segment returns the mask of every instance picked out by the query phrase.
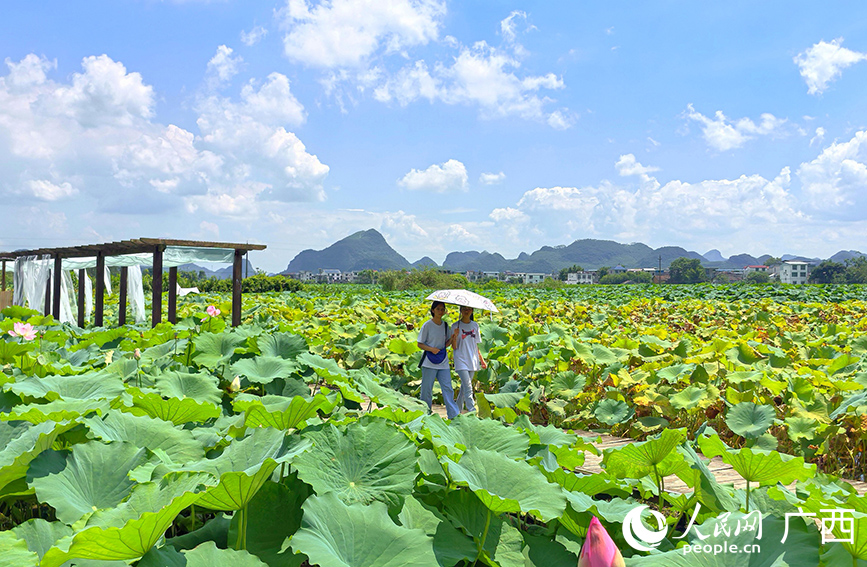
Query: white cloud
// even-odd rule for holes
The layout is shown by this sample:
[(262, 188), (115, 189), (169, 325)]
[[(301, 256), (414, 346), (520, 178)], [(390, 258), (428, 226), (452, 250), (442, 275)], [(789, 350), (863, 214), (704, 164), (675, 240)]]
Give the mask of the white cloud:
[(508, 116), (518, 116), (522, 118), (543, 121), (558, 129), (566, 129), (574, 123), (576, 117), (566, 109), (560, 109), (550, 112), (545, 109), (553, 100), (535, 93), (543, 89), (552, 90), (564, 88), (563, 80), (552, 73), (544, 75), (519, 77), (515, 71), (520, 68), (520, 62), (511, 55), (482, 41), (470, 47), (462, 47), (451, 66), (437, 63), (431, 71), (424, 61), (418, 61), (390, 77), (375, 90), (375, 98), (383, 102), (394, 100), (404, 106), (420, 98), (452, 105), (467, 104), (478, 105), (483, 118), (498, 118)]
[(469, 231), (463, 226), (459, 224), (452, 224), (448, 226), (443, 234), (444, 240), (445, 240), (451, 243), (457, 243), (461, 246), (472, 246), (481, 244), (483, 241), (479, 236)]
[(644, 166), (638, 162), (633, 154), (621, 155), (615, 167), (620, 176), (643, 175), (654, 172), (659, 170), (659, 168), (654, 166)]
[(69, 198), (70, 206), (87, 211), (142, 214), (206, 210), (212, 213), (238, 216), (260, 214), (262, 201), (324, 200), (322, 181), (329, 171), (286, 126), (304, 122), (304, 109), (291, 93), (287, 78), (273, 73), (261, 86), (252, 82), (243, 88), (238, 101), (212, 95), (196, 102), (200, 135), (171, 124), (165, 125), (154, 120), (155, 92), (138, 73), (127, 71), (123, 64), (104, 56), (83, 58), (82, 71), (61, 82), (48, 77), (55, 64), (31, 54), (19, 62), (6, 61), (10, 73), (0, 77), (0, 154), (7, 156), (0, 163), (0, 198), (13, 197), (22, 208), (35, 200), (56, 201)]
[(254, 45), (263, 39), (267, 35), (268, 31), (267, 29), (260, 25), (255, 25), (249, 32), (241, 31), (240, 38), (243, 43), (249, 47)]
[(29, 182), (29, 188), (33, 195), (42, 200), (49, 201), (55, 201), (76, 195), (79, 192), (70, 183), (64, 182), (58, 185), (46, 180), (33, 180)]
[(215, 88), (230, 81), (240, 70), (243, 60), (241, 56), (232, 57), (233, 50), (225, 45), (220, 45), (215, 55), (207, 64), (207, 72), (209, 84), (211, 88)]
[(528, 219), (527, 215), (519, 209), (508, 207), (503, 208), (495, 208), (489, 215), (490, 218), (496, 221), (524, 221)]
[(498, 184), (502, 182), (507, 176), (502, 172), (497, 173), (482, 173), (479, 178), (480, 183), (487, 185)]
[(410, 191), (426, 191), (440, 193), (468, 191), (468, 177), (466, 167), (459, 161), (451, 159), (441, 165), (434, 164), (422, 171), (413, 169), (397, 182)]
[(518, 36), (516, 32), (515, 33), (516, 20), (521, 19), (527, 22), (527, 13), (520, 10), (515, 10), (500, 22), (500, 33), (508, 43), (514, 43)]
[(313, 66), (326, 68), (363, 66), (378, 52), (392, 53), (399, 52), (409, 47), (426, 44), (437, 39), (446, 9), (444, 2), (433, 0), (325, 0), (311, 6), (306, 0), (288, 0), (281, 14), (286, 32), (284, 39), (285, 54), (292, 60)]
[(810, 144), (811, 148), (815, 143), (821, 143), (824, 139), (825, 133), (825, 129), (822, 127), (817, 127), (815, 131), (815, 136), (810, 140)]
[(784, 134), (784, 126), (788, 120), (780, 119), (769, 113), (762, 113), (760, 123), (757, 124), (748, 118), (742, 118), (732, 122), (720, 111), (716, 111), (714, 119), (709, 118), (696, 111), (690, 103), (685, 114), (689, 119), (699, 122), (702, 126), (703, 136), (708, 145), (719, 151), (725, 151), (741, 147), (748, 141), (757, 136), (779, 136)]
[(867, 181), (867, 129), (856, 133), (852, 139), (846, 142), (835, 143), (824, 149), (820, 155), (811, 162), (801, 164), (797, 172), (802, 184), (803, 191), (810, 200), (813, 207), (831, 217), (850, 220), (864, 217), (864, 212), (867, 208)]
[(306, 113), (303, 106), (291, 92), (288, 78), (284, 75), (275, 72), (270, 74), (260, 89), (256, 91), (254, 80), (245, 85), (241, 92), (241, 96), (245, 104), (245, 111), (265, 123), (276, 124), (288, 123), (294, 125), (299, 125), (304, 123), (306, 119)]
[(831, 82), (837, 79), (841, 75), (842, 70), (854, 64), (867, 59), (867, 53), (857, 52), (841, 47), (844, 38), (838, 38), (829, 42), (821, 41), (795, 57), (794, 62), (798, 65), (800, 72), (808, 87), (808, 93), (814, 95), (823, 93)]

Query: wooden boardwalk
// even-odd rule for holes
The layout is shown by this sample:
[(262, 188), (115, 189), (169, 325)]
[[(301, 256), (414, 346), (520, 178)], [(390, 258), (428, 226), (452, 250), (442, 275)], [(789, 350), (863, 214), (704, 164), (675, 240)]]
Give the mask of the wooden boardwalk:
[[(746, 482), (731, 466), (723, 463), (721, 457), (715, 457), (706, 465), (719, 483), (732, 485), (737, 489), (746, 489)], [(599, 439), (592, 443), (601, 453), (604, 449), (621, 446), (635, 442), (635, 440), (590, 432), (591, 431), (574, 430), (576, 434), (589, 439)], [(603, 472), (601, 465), (602, 455), (597, 456), (589, 452), (585, 452), (585, 464), (575, 470), (588, 475)], [(665, 490), (670, 492), (685, 493), (693, 491), (682, 481), (674, 475), (665, 478)], [(844, 480), (855, 487), (859, 494), (864, 495), (867, 491), (867, 483), (845, 479)], [(446, 419), (445, 406), (434, 404), (433, 411)]]

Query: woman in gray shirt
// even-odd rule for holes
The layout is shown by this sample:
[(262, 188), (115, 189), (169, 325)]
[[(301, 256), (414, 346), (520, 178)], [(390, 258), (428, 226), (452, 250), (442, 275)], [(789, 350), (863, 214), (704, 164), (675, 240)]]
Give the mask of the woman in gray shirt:
[(449, 361), (446, 353), (447, 346), (454, 346), (454, 336), (449, 337), (449, 324), (442, 319), (446, 311), (445, 304), (440, 301), (434, 301), (430, 308), (431, 319), (424, 323), (419, 333), (417, 346), (424, 351), (422, 365), (422, 380), (420, 397), (431, 409), (433, 385), (435, 380), (439, 382), (449, 419), (454, 418), (459, 412), (454, 399), (454, 392), (451, 380)]

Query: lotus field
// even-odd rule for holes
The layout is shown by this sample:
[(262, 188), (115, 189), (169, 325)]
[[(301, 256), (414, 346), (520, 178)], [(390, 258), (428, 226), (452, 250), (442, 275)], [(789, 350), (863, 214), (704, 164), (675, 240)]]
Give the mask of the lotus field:
[[(417, 332), (428, 315), (423, 292), (383, 292), (373, 287), (311, 287), (297, 293), (244, 295), (244, 325), (227, 328), (228, 297), (215, 295), (188, 296), (179, 307), (179, 324), (81, 329), (15, 306), (0, 315), (0, 566), (305, 566), (576, 566), (592, 520), (586, 553), (596, 553), (600, 522), (631, 566), (856, 566), (867, 560), (867, 502), (847, 480), (864, 481), (867, 413), (867, 289), (855, 286), (610, 286), (549, 290), (508, 287), (482, 290), (502, 311), (492, 317), (476, 311), (489, 368), (476, 374), (477, 412), (446, 421), (419, 401)], [(601, 474), (580, 471), (600, 432), (635, 439), (634, 443), (603, 451)], [(747, 481), (744, 489), (717, 482), (707, 462), (718, 456)], [(675, 479), (688, 490), (669, 489)]]

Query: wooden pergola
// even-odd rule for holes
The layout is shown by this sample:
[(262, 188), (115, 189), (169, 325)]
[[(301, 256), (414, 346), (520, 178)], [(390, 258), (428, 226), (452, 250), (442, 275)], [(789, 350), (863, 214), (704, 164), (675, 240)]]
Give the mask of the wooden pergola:
[[(232, 284), (232, 326), (239, 326), (241, 321), (242, 263), (244, 255), (251, 250), (264, 250), (266, 245), (167, 239), (140, 238), (107, 243), (58, 248), (44, 248), (11, 252), (0, 252), (0, 261), (2, 265), (2, 289), (6, 288), (5, 263), (26, 256), (51, 256), (54, 261), (53, 281), (48, 280), (45, 298), (44, 313), (59, 318), (63, 259), (96, 257), (96, 264), (94, 322), (96, 326), (104, 326), (104, 305), (105, 283), (103, 277), (106, 257), (146, 253), (153, 255), (152, 269), (153, 273), (152, 294), (152, 326), (159, 324), (162, 318), (162, 295), (163, 253), (167, 247), (205, 248), (234, 250)], [(177, 322), (176, 310), (177, 304), (177, 267), (169, 267), (168, 320), (173, 323)], [(123, 326), (126, 322), (127, 288), (127, 267), (120, 267), (119, 312), (118, 323)], [(78, 326), (84, 326), (84, 269), (79, 269), (78, 286)]]

